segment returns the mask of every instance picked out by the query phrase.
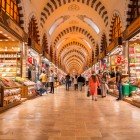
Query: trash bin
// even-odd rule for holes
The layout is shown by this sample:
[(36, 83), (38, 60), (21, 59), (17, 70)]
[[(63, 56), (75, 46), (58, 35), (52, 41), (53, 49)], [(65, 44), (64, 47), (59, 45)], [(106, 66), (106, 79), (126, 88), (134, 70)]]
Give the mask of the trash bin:
[(122, 92), (123, 96), (129, 96), (130, 95), (129, 84), (123, 84), (122, 87)]
[(129, 88), (130, 94), (132, 91), (136, 91), (137, 89), (137, 87), (133, 85), (130, 84)]

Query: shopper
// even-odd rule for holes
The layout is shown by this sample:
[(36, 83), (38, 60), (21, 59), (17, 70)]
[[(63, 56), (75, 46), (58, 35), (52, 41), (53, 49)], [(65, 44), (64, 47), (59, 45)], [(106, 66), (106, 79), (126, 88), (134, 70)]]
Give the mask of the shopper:
[(89, 80), (89, 89), (90, 93), (92, 96), (92, 100), (98, 101), (97, 100), (97, 89), (99, 85), (100, 87), (100, 85), (97, 75), (92, 73), (92, 74)]
[(45, 90), (43, 85), (41, 81), (39, 79), (36, 84), (37, 93), (41, 96), (43, 96), (41, 95), (46, 93), (46, 90)]
[(107, 78), (107, 74), (108, 73), (104, 72), (102, 77), (101, 80), (101, 90), (102, 98), (106, 97), (107, 91), (107, 86), (108, 82)]
[(54, 93), (54, 82), (55, 82), (53, 70), (52, 71), (51, 69), (49, 78), (50, 88), (51, 88), (49, 93), (55, 94)]
[(74, 77), (74, 89), (77, 90), (78, 90), (78, 86), (77, 75)]
[(65, 78), (66, 90), (69, 90), (70, 84), (70, 75), (68, 73)]
[(123, 99), (122, 90), (122, 75), (119, 67), (116, 67), (116, 83), (119, 93), (119, 97), (115, 100), (122, 100)]
[(81, 92), (82, 90), (82, 88), (85, 83), (85, 78), (82, 76), (80, 74), (77, 80), (78, 82), (78, 86), (80, 90)]
[(115, 72), (114, 68), (112, 68), (110, 73), (108, 74), (110, 74), (110, 78), (114, 78), (115, 76)]
[(48, 81), (47, 79), (47, 75), (46, 75), (45, 71), (42, 71), (41, 76), (40, 74), (39, 79), (42, 83), (44, 87), (45, 87)]
[(89, 78), (87, 74), (85, 77), (86, 82), (86, 86), (87, 86), (89, 82)]

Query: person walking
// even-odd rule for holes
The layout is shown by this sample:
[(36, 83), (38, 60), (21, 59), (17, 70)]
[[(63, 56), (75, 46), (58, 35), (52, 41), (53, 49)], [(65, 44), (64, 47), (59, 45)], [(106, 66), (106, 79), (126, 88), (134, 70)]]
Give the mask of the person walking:
[(89, 80), (89, 89), (90, 93), (92, 96), (92, 100), (98, 101), (97, 100), (97, 89), (99, 85), (100, 87), (100, 84), (96, 74), (92, 74)]
[(86, 86), (88, 86), (89, 80), (89, 78), (87, 74), (85, 77), (86, 82)]
[(77, 75), (75, 75), (74, 80), (74, 89), (77, 90), (78, 90), (78, 86)]
[(49, 93), (55, 94), (54, 93), (54, 80), (55, 82), (53, 70), (51, 70), (50, 73), (50, 80), (49, 78), (50, 88), (51, 88)]
[(104, 72), (102, 77), (101, 80), (101, 90), (102, 98), (106, 97), (107, 91), (107, 84), (106, 86), (107, 82), (107, 74), (108, 73)]
[(70, 82), (70, 75), (68, 73), (65, 78), (66, 90), (69, 90)]
[(77, 80), (78, 82), (78, 86), (80, 90), (81, 92), (82, 90), (82, 88), (85, 83), (85, 81), (84, 77), (83, 77), (80, 75)]
[(119, 96), (116, 100), (118, 101), (123, 99), (122, 88), (122, 75), (119, 68), (120, 67), (116, 67), (116, 85), (118, 89), (119, 93)]

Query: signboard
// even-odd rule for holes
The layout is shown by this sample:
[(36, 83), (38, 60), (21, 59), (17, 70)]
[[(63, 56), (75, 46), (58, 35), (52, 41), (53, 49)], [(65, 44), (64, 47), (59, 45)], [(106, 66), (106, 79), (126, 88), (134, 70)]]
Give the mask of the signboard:
[(140, 30), (140, 17), (138, 18), (129, 26), (128, 27), (124, 32), (123, 35), (125, 40), (129, 39), (134, 36), (135, 33), (139, 30)]

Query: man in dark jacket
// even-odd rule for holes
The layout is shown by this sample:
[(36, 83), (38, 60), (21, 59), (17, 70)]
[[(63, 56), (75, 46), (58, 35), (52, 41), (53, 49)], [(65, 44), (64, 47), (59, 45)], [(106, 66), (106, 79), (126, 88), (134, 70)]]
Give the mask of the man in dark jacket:
[(82, 91), (82, 87), (85, 83), (85, 78), (80, 75), (77, 80), (78, 82), (78, 86), (80, 90), (81, 91)]
[(67, 75), (66, 76), (65, 78), (66, 90), (69, 90), (70, 84), (70, 75), (69, 74)]

